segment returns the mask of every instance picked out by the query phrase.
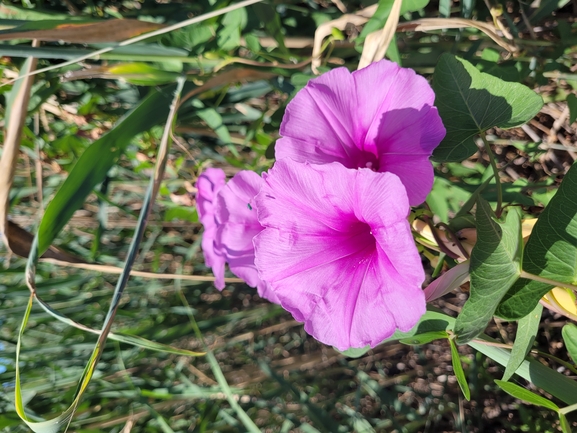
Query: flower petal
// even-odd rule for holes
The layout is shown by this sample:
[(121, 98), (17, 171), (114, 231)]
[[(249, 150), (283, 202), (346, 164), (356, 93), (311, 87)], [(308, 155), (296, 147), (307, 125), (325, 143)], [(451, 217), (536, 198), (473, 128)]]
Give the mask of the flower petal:
[[(359, 106), (358, 121), (364, 134), (363, 148), (378, 154), (379, 171), (389, 171), (398, 175), (406, 188), (410, 203), (413, 207), (424, 202), (433, 185), (433, 170), (429, 159), (434, 149), (441, 141), (445, 135), (445, 130), (436, 108), (433, 106), (435, 95), (426, 80), (410, 69), (402, 68), (392, 62), (381, 61), (353, 73)], [(404, 163), (399, 165), (399, 159)]]
[(353, 79), (347, 68), (337, 68), (326, 73), (308, 83), (294, 98), (287, 106), (280, 129), (280, 134), (283, 138), (279, 139), (275, 146), (275, 155), (278, 160), (287, 157), (302, 162), (307, 161), (320, 164), (338, 161), (346, 165), (359, 151), (355, 144), (353, 137), (355, 127), (354, 120), (351, 116), (351, 111), (356, 109), (356, 105)]
[(353, 347), (374, 346), (392, 335), (396, 329), (409, 330), (425, 311), (425, 299), (420, 287), (424, 279), (424, 271), (406, 218), (409, 210), (405, 189), (397, 176), (390, 173), (376, 173), (368, 169), (352, 170), (335, 163), (321, 166), (297, 163), (287, 158), (277, 162), (265, 178), (265, 182), (255, 201), (260, 221), (265, 228), (254, 240), (256, 256), (255, 262), (261, 277), (277, 295), (281, 303), (297, 320), (305, 322), (305, 330), (319, 340), (343, 350)]
[(264, 181), (259, 175), (251, 171), (240, 171), (220, 191), (216, 199), (215, 213), (217, 226), (214, 243), (216, 248), (222, 253), (229, 265), (231, 272), (245, 281), (249, 286), (257, 287), (259, 294), (273, 302), (279, 303), (276, 295), (268, 292), (268, 286), (259, 277), (254, 262), (254, 250), (253, 239), (263, 228), (257, 218), (256, 210), (254, 206), (254, 199)]
[(214, 243), (217, 229), (217, 223), (215, 217), (215, 207), (216, 197), (218, 193), (224, 186), (226, 181), (225, 173), (221, 169), (211, 168), (207, 168), (199, 177), (197, 183), (197, 194), (196, 199), (199, 218), (204, 227), (202, 242), (201, 246), (204, 254), (206, 267), (211, 267), (215, 276), (215, 286), (221, 291), (224, 287), (224, 272), (225, 260), (223, 255), (219, 249), (215, 247)]

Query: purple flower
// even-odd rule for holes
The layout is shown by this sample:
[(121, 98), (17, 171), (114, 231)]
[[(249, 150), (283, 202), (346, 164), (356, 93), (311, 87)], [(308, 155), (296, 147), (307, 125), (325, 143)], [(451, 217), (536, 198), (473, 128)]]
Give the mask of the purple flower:
[(391, 173), (376, 173), (368, 169), (351, 170), (338, 163), (319, 165), (301, 164), (288, 159), (277, 161), (268, 174), (263, 175), (264, 183), (255, 201), (259, 219), (265, 229), (254, 238), (257, 269), (262, 279), (268, 282), (283, 307), (293, 314), (295, 319), (305, 323), (305, 330), (318, 340), (342, 350), (369, 346), (373, 347), (392, 335), (396, 329), (408, 332), (425, 312), (425, 298), (421, 286), (424, 279), (424, 273), (407, 218), (409, 207), (406, 191), (398, 177)]
[(197, 181), (197, 210), (200, 220), (204, 227), (204, 231), (201, 245), (204, 254), (206, 267), (212, 267), (215, 278), (215, 286), (221, 291), (224, 287), (224, 272), (225, 258), (221, 252), (215, 248), (214, 243), (217, 230), (217, 223), (215, 217), (215, 213), (216, 197), (219, 191), (225, 186), (226, 180), (225, 174), (222, 169), (208, 168), (199, 177)]
[(444, 137), (445, 129), (433, 104), (435, 96), (427, 81), (412, 70), (399, 67), (396, 63), (383, 60), (351, 74), (346, 68), (334, 69), (309, 82), (288, 105), (280, 129), (281, 138), (277, 142), (275, 149), (277, 161), (287, 157), (299, 162), (309, 162), (315, 164), (338, 162), (349, 168), (369, 168), (375, 171), (395, 173), (401, 180), (407, 191), (410, 206), (422, 204), (433, 186), (433, 169), (429, 159), (434, 149)]
[(215, 169), (207, 169), (199, 178), (197, 185), (199, 190), (198, 201), (199, 217), (205, 228), (202, 244), (206, 265), (212, 267), (215, 278), (215, 286), (221, 291), (224, 287), (224, 268), (225, 262), (229, 264), (231, 272), (246, 282), (249, 286), (256, 287), (260, 296), (265, 298), (272, 302), (278, 303), (276, 295), (270, 291), (266, 283), (259, 278), (254, 262), (254, 252), (253, 239), (263, 228), (259, 223), (254, 205), (254, 199), (263, 182), (262, 177), (251, 171), (240, 171), (224, 186), (224, 171)]

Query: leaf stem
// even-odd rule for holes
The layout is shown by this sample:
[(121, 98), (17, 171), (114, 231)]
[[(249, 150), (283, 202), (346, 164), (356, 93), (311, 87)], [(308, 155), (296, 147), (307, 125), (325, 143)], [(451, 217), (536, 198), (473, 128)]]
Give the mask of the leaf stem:
[(577, 292), (577, 286), (572, 284), (550, 279), (529, 273), (525, 271), (521, 271), (520, 278), (530, 279), (533, 280), (558, 287), (562, 287), (570, 289)]
[(560, 409), (559, 412), (565, 414), (566, 414), (575, 410), (577, 410), (577, 404), (573, 404), (573, 405), (568, 406)]
[(480, 136), (484, 144), (485, 149), (489, 158), (494, 174), (497, 191), (497, 207), (495, 213), (499, 218), (502, 212), (502, 208), (503, 196), (501, 183), (498, 169), (495, 157), (491, 149), (490, 145), (486, 139), (484, 131), (480, 135)]

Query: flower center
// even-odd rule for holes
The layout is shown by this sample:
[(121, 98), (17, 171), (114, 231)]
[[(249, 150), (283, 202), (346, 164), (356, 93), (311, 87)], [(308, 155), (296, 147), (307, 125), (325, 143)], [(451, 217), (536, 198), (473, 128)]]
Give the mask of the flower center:
[(354, 246), (359, 250), (365, 250), (369, 252), (374, 250), (376, 241), (374, 235), (370, 226), (366, 223), (360, 221), (356, 221), (356, 222), (352, 224), (350, 231), (351, 235), (351, 241)]
[(357, 166), (360, 168), (368, 168), (373, 171), (378, 172), (380, 167), (378, 157), (371, 152), (363, 151), (360, 155)]

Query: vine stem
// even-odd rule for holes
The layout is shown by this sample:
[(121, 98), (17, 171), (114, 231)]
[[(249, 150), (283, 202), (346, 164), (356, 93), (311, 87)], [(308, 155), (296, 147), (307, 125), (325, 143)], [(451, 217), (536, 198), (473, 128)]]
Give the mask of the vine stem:
[(572, 284), (566, 283), (532, 274), (525, 271), (521, 271), (520, 278), (529, 279), (548, 284), (555, 286), (567, 288), (577, 292), (577, 286)]
[(502, 186), (496, 161), (495, 157), (490, 145), (487, 141), (485, 136), (485, 132), (481, 132), (480, 136), (484, 144), (485, 149), (489, 158), (491, 166), (493, 170), (497, 189), (497, 207), (495, 213), (497, 217), (500, 217), (502, 212), (502, 207), (503, 197)]

